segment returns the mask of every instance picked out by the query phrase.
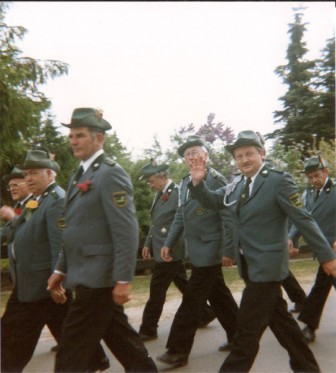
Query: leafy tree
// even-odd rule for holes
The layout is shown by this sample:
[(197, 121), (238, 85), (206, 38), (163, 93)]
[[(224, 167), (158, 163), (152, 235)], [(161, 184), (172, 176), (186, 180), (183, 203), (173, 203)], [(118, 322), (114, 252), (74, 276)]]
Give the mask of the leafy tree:
[(305, 176), (302, 172), (303, 168), (303, 160), (301, 159), (302, 151), (302, 143), (298, 146), (290, 145), (286, 148), (284, 144), (282, 144), (278, 138), (274, 143), (271, 149), (267, 155), (267, 158), (270, 158), (274, 163), (276, 169), (289, 172), (295, 179), (299, 189), (302, 193), (305, 188), (307, 183)]
[[(4, 21), (6, 11), (8, 7), (8, 3), (4, 2), (0, 2), (0, 118), (2, 138), (0, 154), (0, 165), (2, 174), (9, 173), (13, 165), (21, 162), (26, 152), (31, 146), (41, 129), (41, 123), (43, 114), (50, 108), (51, 102), (40, 90), (40, 86), (46, 83), (49, 78), (53, 79), (68, 72), (68, 65), (62, 62), (52, 60), (42, 61), (27, 57), (20, 57), (21, 52), (15, 44), (17, 39), (22, 39), (27, 31), (23, 26), (8, 26)], [(8, 195), (4, 195), (4, 199), (8, 198)]]
[[(145, 179), (139, 180), (141, 173), (141, 168), (148, 162), (148, 158), (143, 160), (139, 160), (132, 164), (132, 167), (130, 171), (134, 188), (134, 197), (137, 214), (139, 225), (139, 238), (140, 248), (142, 248), (149, 229), (150, 223), (150, 210), (153, 200), (155, 193), (148, 185)], [(141, 254), (139, 251), (139, 257)]]
[[(286, 171), (293, 175), (300, 191), (303, 192), (307, 185), (307, 179), (304, 173), (302, 172), (304, 168), (304, 162), (301, 158), (302, 152), (302, 146), (288, 146), (286, 150), (285, 146), (278, 139), (274, 143), (267, 157), (273, 160), (276, 169)], [(336, 153), (335, 140), (331, 141), (326, 141), (322, 139), (319, 144), (319, 151), (314, 146), (307, 150), (307, 157), (316, 156), (319, 152), (323, 158), (328, 161), (330, 167), (329, 169), (332, 177), (335, 177), (336, 167)]]
[(311, 107), (315, 106), (316, 94), (312, 89), (311, 82), (315, 65), (315, 61), (309, 61), (303, 58), (308, 51), (306, 44), (303, 40), (303, 36), (306, 29), (306, 23), (302, 22), (303, 13), (301, 11), (305, 8), (299, 7), (294, 10), (294, 23), (289, 24), (290, 43), (287, 49), (287, 53), (286, 57), (288, 61), (287, 65), (277, 66), (275, 72), (289, 88), (284, 96), (279, 99), (283, 104), (283, 110), (274, 111), (275, 123), (282, 123), (284, 127), (271, 133), (266, 135), (267, 138), (274, 138), (279, 137), (281, 142), (285, 147), (285, 149), (298, 143), (303, 143), (303, 153), (311, 146), (312, 140), (311, 134), (313, 113)]

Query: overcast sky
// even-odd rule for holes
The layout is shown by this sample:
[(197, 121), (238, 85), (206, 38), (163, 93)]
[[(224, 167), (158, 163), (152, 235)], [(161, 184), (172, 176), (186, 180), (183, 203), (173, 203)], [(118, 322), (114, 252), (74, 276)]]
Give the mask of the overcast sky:
[(309, 50), (308, 59), (317, 58), (334, 31), (335, 13), (334, 1), (326, 2), (58, 2), (12, 2), (5, 18), (6, 24), (24, 26), (28, 31), (23, 42), (16, 42), (25, 56), (43, 60), (52, 59), (69, 63), (69, 74), (50, 82), (41, 88), (52, 102), (52, 110), (57, 122), (69, 123), (73, 109), (77, 107), (101, 107), (104, 111), (104, 118), (109, 121), (123, 144), (136, 155), (151, 145), (155, 134), (165, 147), (171, 134), (182, 125), (193, 123), (197, 126), (204, 124), (209, 113), (214, 113), (216, 122), (220, 121), (232, 128), (237, 135), (240, 130), (251, 129), (265, 133), (275, 131), (273, 112), (282, 108), (278, 99), (288, 89), (273, 72), (276, 66), (287, 63), (285, 57), (289, 41), (288, 24), (293, 22), (293, 7), (303, 3), (307, 8), (303, 20), (308, 23), (304, 39)]

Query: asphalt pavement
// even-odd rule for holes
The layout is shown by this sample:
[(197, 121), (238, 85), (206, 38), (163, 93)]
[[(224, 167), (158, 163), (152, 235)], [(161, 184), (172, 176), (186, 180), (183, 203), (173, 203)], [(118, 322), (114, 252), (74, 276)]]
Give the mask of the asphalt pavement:
[[(164, 317), (165, 308), (163, 314), (163, 319), (160, 323), (158, 332), (159, 338), (154, 341), (147, 342), (146, 346), (149, 352), (154, 359), (160, 371), (179, 373), (183, 372), (206, 373), (217, 372), (229, 352), (219, 352), (218, 348), (226, 339), (225, 333), (216, 319), (206, 327), (197, 331), (193, 347), (187, 365), (173, 370), (163, 363), (157, 361), (156, 357), (164, 352), (167, 339), (172, 321), (172, 317)], [(322, 373), (334, 373), (336, 369), (336, 291), (332, 288), (325, 306), (320, 326), (316, 333), (316, 340), (310, 346), (320, 366)], [(252, 368), (251, 373), (278, 373), (291, 372), (289, 365), (287, 352), (280, 345), (268, 327), (261, 340), (259, 352)], [(49, 349), (56, 344), (46, 327), (42, 334), (32, 359), (23, 371), (44, 373), (53, 372), (55, 354)], [(105, 345), (103, 344), (112, 366), (104, 372), (123, 372), (124, 370)], [(134, 318), (134, 309), (130, 321), (134, 328), (138, 331), (140, 317)], [(236, 301), (240, 302), (240, 294), (234, 294)], [(142, 308), (139, 308), (138, 313), (142, 313)], [(289, 307), (293, 305), (288, 301)], [(126, 309), (126, 313), (132, 312)], [(304, 289), (308, 291), (310, 287)], [(137, 320), (135, 324), (132, 320)]]

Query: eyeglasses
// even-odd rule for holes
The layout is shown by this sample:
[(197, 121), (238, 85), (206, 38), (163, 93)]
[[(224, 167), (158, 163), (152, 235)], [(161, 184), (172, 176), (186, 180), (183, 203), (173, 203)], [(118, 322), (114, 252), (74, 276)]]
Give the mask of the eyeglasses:
[(20, 182), (22, 183), (12, 184), (8, 185), (6, 189), (8, 190), (6, 191), (9, 191), (14, 188), (16, 188), (22, 185), (26, 184), (26, 182)]
[(193, 151), (184, 153), (183, 156), (185, 158), (192, 158), (200, 155), (200, 152), (196, 150)]

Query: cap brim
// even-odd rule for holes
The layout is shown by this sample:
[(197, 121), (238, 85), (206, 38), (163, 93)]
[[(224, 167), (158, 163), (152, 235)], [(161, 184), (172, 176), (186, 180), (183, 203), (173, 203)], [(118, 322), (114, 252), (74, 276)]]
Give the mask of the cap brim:
[(202, 141), (197, 139), (198, 140), (191, 141), (181, 145), (178, 149), (178, 154), (182, 157), (183, 157), (185, 150), (186, 150), (191, 147), (198, 146), (204, 146), (209, 152), (209, 149), (207, 145), (203, 142)]
[(239, 139), (237, 142), (231, 145), (226, 145), (225, 148), (227, 151), (233, 155), (235, 149), (240, 147), (247, 146), (254, 146), (264, 149), (264, 147), (259, 143), (258, 142), (251, 139)]

